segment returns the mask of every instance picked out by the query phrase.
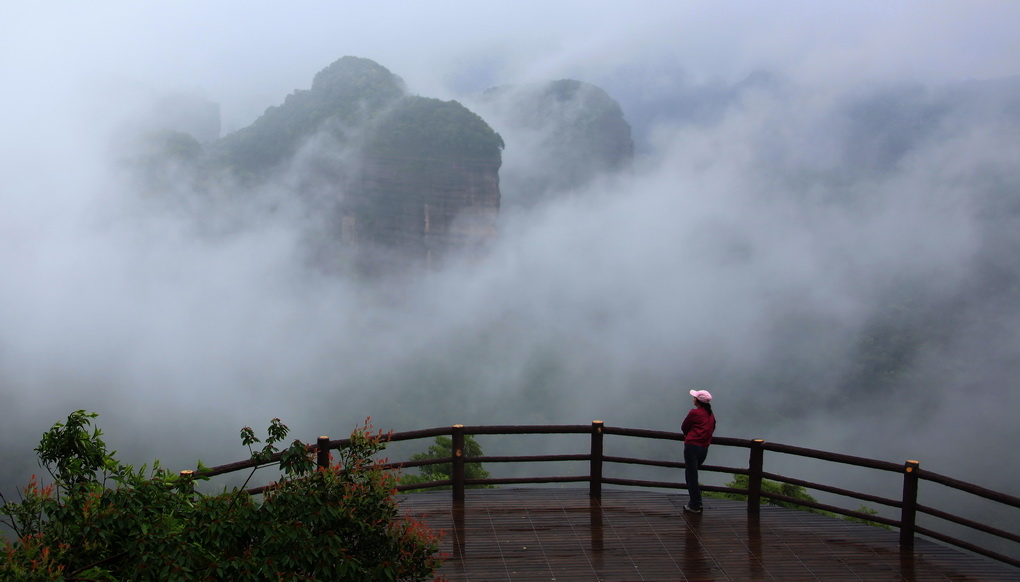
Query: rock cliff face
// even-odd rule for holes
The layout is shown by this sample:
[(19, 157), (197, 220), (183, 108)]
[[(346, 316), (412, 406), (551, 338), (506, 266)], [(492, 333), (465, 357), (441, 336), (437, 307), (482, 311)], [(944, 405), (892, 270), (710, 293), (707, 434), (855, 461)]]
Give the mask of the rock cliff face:
[(438, 157), (403, 158), (371, 154), (363, 160), (350, 197), (344, 208), (341, 228), (344, 240), (358, 246), (371, 266), (405, 263), (438, 266), (447, 257), (454, 255), (476, 256), (497, 234), (496, 222), (500, 200), (498, 182), (499, 160), (479, 158), (461, 159)]
[(502, 139), (479, 117), (458, 103), (406, 95), (401, 79), (369, 60), (346, 56), (317, 74), (311, 90), (294, 93), (279, 107), (270, 108), (255, 124), (221, 140), (218, 151), (221, 159), (243, 180), (258, 182), (295, 166), (293, 161), (314, 148), (315, 141), (328, 143), (334, 154), (321, 156), (317, 163), (302, 165), (299, 184), (319, 184), (316, 196), (332, 199), (322, 207), (337, 215), (329, 221), (338, 232), (332, 233), (358, 255), (360, 265), (375, 269), (390, 265), (437, 264), (452, 254), (476, 252), (493, 238), (500, 199), (498, 171), (501, 163)]

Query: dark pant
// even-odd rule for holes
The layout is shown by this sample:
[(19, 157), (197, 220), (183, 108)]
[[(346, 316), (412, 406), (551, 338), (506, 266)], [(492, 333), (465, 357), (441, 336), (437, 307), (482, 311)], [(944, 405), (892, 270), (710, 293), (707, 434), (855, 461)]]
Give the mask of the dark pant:
[(684, 444), (684, 452), (685, 476), (690, 498), (689, 505), (691, 508), (698, 509), (702, 508), (702, 500), (698, 477), (698, 469), (703, 464), (707, 457), (708, 451), (708, 447), (687, 443)]

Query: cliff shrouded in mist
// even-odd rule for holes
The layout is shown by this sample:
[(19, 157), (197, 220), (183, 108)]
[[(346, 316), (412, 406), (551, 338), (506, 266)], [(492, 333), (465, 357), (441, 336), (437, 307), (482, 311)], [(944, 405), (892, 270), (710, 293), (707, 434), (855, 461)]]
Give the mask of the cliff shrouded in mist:
[[(512, 144), (501, 175), (505, 205), (530, 207), (540, 203), (559, 193), (583, 188), (597, 178), (629, 168), (633, 159), (634, 147), (630, 127), (618, 102), (599, 87), (575, 80), (564, 79), (545, 83), (501, 86), (487, 89), (477, 104), (481, 112)], [(540, 166), (514, 163), (517, 150), (526, 150), (529, 158), (545, 159), (547, 163)]]
[[(338, 272), (355, 260), (363, 272), (441, 264), (447, 256), (476, 254), (495, 240), (499, 209), (536, 213), (571, 192), (595, 192), (598, 179), (630, 168), (635, 144), (620, 104), (599, 87), (572, 80), (501, 86), (487, 90), (471, 105), (484, 119), (459, 103), (409, 95), (402, 80), (371, 60), (345, 56), (317, 74), (310, 90), (297, 90), (246, 128), (204, 146), (183, 132), (162, 131), (149, 134), (148, 162), (136, 166), (149, 184), (172, 189), (181, 179), (176, 166), (200, 167), (197, 190), (224, 172), (252, 190), (277, 182), (317, 220), (309, 229), (316, 263)], [(760, 152), (728, 175), (776, 187), (802, 208), (823, 214), (846, 213), (857, 217), (853, 232), (861, 231), (870, 213), (892, 211), (905, 216), (943, 211), (947, 226), (928, 237), (930, 247), (952, 249), (949, 237), (961, 224), (955, 201), (933, 203), (945, 188), (958, 188), (981, 226), (961, 235), (974, 247), (952, 280), (925, 265), (926, 253), (915, 252), (908, 266), (860, 288), (871, 310), (830, 341), (821, 342), (803, 331), (829, 328), (828, 311), (806, 313), (797, 305), (778, 310), (768, 329), (781, 340), (757, 348), (772, 355), (766, 368), (731, 381), (775, 389), (783, 406), (797, 407), (802, 400), (836, 411), (858, 398), (888, 390), (908, 392), (928, 407), (931, 378), (959, 374), (960, 360), (937, 355), (955, 349), (961, 337), (999, 332), (993, 323), (1017, 301), (1017, 188), (1012, 166), (985, 163), (979, 173), (951, 174), (967, 158), (951, 156), (938, 167), (925, 167), (927, 157), (943, 156), (944, 143), (962, 143), (1017, 122), (1017, 78), (929, 87), (903, 82), (848, 92), (813, 113), (810, 124), (783, 108), (763, 119), (761, 135), (750, 137)], [(795, 104), (805, 91), (779, 76), (756, 73), (733, 85), (679, 83), (656, 92), (623, 91), (636, 127), (664, 126), (695, 137), (758, 102)], [(747, 264), (755, 259), (754, 230), (716, 225), (704, 239), (722, 241), (696, 255), (716, 267)], [(891, 206), (906, 196), (894, 184), (905, 175), (936, 183), (903, 210)], [(726, 159), (724, 150), (703, 152), (711, 137), (686, 141), (683, 156), (707, 155), (711, 165)], [(860, 242), (840, 252), (853, 269), (873, 268)], [(795, 150), (779, 139), (785, 126), (813, 147)], [(236, 209), (254, 203), (235, 191), (229, 203)], [(774, 204), (784, 199), (751, 196), (751, 204)], [(897, 235), (884, 232), (886, 247), (901, 244)], [(828, 398), (804, 398), (823, 385)], [(832, 233), (820, 233), (817, 241), (831, 241)]]
[[(498, 176), (502, 139), (480, 118), (456, 102), (407, 95), (403, 80), (369, 59), (343, 57), (316, 75), (310, 90), (291, 93), (282, 105), (271, 108), (250, 126), (222, 139), (214, 146), (233, 171), (243, 178), (264, 177), (274, 171), (301, 164), (299, 192), (316, 200), (320, 209), (328, 214), (329, 233), (357, 249), (361, 266), (374, 269), (393, 263), (427, 264), (457, 250), (475, 250), (493, 237), (500, 197)], [(301, 148), (310, 145), (314, 155), (302, 159)]]
[[(312, 250), (319, 264), (331, 270), (355, 260), (361, 269), (371, 271), (397, 266), (432, 265), (450, 253), (475, 253), (493, 239), (500, 200), (499, 173), (503, 140), (481, 118), (457, 102), (409, 95), (401, 78), (371, 60), (348, 56), (340, 59), (316, 74), (310, 89), (291, 92), (281, 105), (270, 107), (252, 124), (203, 147), (187, 134), (166, 130), (148, 133), (136, 160), (136, 168), (147, 188), (166, 192), (183, 180), (196, 190), (214, 191), (214, 182), (228, 180), (254, 192), (282, 183), (292, 190), (307, 213), (316, 215), (318, 242)], [(237, 206), (252, 202), (235, 194), (229, 203)], [(183, 167), (191, 173), (176, 171)]]
[(348, 56), (340, 59), (316, 74), (310, 90), (297, 90), (286, 97), (283, 104), (270, 107), (251, 125), (226, 136), (212, 146), (219, 163), (229, 167), (232, 172), (244, 179), (264, 178), (292, 160), (301, 146), (318, 133), (324, 132), (343, 142), (352, 142), (355, 134), (406, 95), (404, 82), (385, 68), (370, 60)]
[(496, 220), (500, 202), (499, 173), (503, 141), (482, 119), (458, 103), (420, 97), (405, 97), (371, 127), (359, 163), (356, 181), (351, 184), (349, 200), (344, 206), (342, 229), (345, 239), (373, 248), (398, 249), (397, 255), (419, 263), (423, 260), (430, 265), (449, 254), (461, 251), (474, 254), (496, 235)]
[[(573, 80), (493, 88), (485, 92), (477, 105), (512, 136), (511, 151), (548, 162), (540, 167), (518, 164), (513, 153), (504, 165), (502, 137), (483, 119), (459, 103), (408, 94), (404, 80), (369, 59), (345, 56), (316, 74), (310, 89), (291, 92), (281, 105), (270, 107), (252, 124), (204, 146), (187, 134), (166, 129), (148, 133), (134, 164), (147, 188), (165, 191), (178, 188), (183, 179), (193, 191), (209, 190), (212, 182), (228, 179), (252, 190), (283, 181), (310, 213), (317, 214), (319, 244), (312, 251), (318, 263), (332, 270), (355, 261), (363, 272), (422, 265), (435, 266), (451, 255), (477, 256), (496, 236), (502, 189), (510, 193), (504, 199), (516, 208), (528, 208), (630, 167), (633, 157), (631, 130), (618, 103), (599, 87)], [(193, 170), (185, 179), (177, 170), (182, 167)], [(246, 204), (242, 197), (230, 204)]]

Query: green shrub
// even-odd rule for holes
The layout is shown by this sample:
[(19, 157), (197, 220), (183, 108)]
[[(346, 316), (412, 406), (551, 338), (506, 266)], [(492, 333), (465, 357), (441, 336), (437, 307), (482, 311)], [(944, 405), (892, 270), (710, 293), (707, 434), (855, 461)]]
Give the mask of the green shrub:
[[(761, 486), (762, 493), (781, 495), (808, 502), (817, 503), (816, 499), (808, 493), (804, 487), (788, 483), (784, 483), (763, 479)], [(806, 511), (854, 522), (890, 529), (887, 525), (876, 522), (843, 515), (782, 500), (769, 498), (763, 495), (760, 499), (760, 503)], [(725, 484), (726, 487), (748, 490), (749, 476), (741, 474), (735, 474), (732, 481)], [(744, 501), (748, 500), (746, 495), (737, 493), (706, 493), (706, 495)], [(878, 511), (863, 505), (855, 511), (872, 515), (876, 515)]]
[[(96, 414), (78, 410), (46, 432), (36, 452), (54, 481), (44, 487), (33, 477), (18, 503), (2, 499), (4, 520), (17, 534), (17, 540), (4, 540), (0, 557), (1, 580), (420, 580), (430, 578), (440, 563), (437, 536), (420, 522), (398, 516), (395, 494), (396, 476), (372, 458), (384, 445), (368, 423), (351, 433), (351, 446), (339, 451), (340, 463), (317, 471), (308, 446), (296, 440), (282, 452), (275, 445), (286, 437), (287, 427), (274, 418), (264, 447), (251, 455), (262, 466), (278, 451), (283, 477), (259, 498), (237, 489), (210, 496), (194, 492), (192, 479), (168, 472), (155, 464), (150, 472), (119, 463), (101, 440), (101, 430), (89, 428)], [(249, 446), (260, 441), (249, 427), (241, 430), (243, 444)]]

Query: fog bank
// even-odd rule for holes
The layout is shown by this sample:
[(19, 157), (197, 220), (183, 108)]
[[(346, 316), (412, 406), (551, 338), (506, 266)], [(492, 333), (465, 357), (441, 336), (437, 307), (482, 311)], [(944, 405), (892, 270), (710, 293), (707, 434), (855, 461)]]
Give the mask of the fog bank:
[[(1020, 89), (1015, 76), (1017, 6), (1006, 2), (865, 4), (837, 9), (804, 2), (748, 8), (694, 2), (622, 6), (562, 3), (537, 22), (532, 10), (407, 3), (350, 12), (323, 5), (296, 16), (236, 3), (214, 8), (185, 3), (161, 9), (139, 7), (0, 10), (15, 32), (1, 40), (5, 112), (0, 141), (0, 431), (8, 485), (38, 470), (30, 454), (42, 431), (78, 407), (99, 412), (110, 443), (133, 463), (159, 457), (174, 468), (243, 458), (236, 431), (280, 417), (303, 439), (343, 435), (368, 415), (378, 427), (401, 430), (451, 424), (591, 422), (675, 431), (688, 406), (687, 389), (706, 388), (716, 394), (721, 435), (754, 437), (890, 460), (920, 459), (924, 467), (1017, 494), (1016, 481), (991, 465), (1017, 438), (1020, 307), (1017, 298)], [(241, 128), (296, 89), (308, 87), (314, 73), (346, 53), (371, 58), (405, 79), (411, 92), (471, 103), (490, 85), (574, 78), (600, 86), (620, 102), (637, 141), (635, 166), (503, 217), (499, 238), (485, 260), (454, 262), (437, 272), (374, 282), (323, 271), (308, 256), (322, 234), (319, 217), (295, 201), (296, 175), (253, 192), (224, 186), (210, 202), (183, 186), (178, 201), (142, 197), (123, 166), (125, 137), (145, 125), (165, 95), (184, 93), (219, 104), (223, 131)], [(515, 148), (515, 127), (486, 118), (506, 139), (505, 171), (554, 172), (555, 162)]]

